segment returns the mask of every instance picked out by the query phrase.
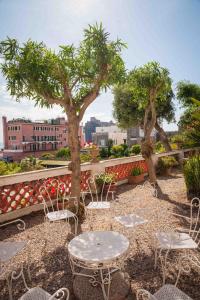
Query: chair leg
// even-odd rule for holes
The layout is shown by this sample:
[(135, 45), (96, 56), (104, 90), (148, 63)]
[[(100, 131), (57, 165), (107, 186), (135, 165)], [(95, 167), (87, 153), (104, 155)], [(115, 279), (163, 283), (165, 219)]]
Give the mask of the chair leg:
[(158, 254), (158, 250), (156, 247), (155, 254), (154, 267), (155, 270), (157, 268)]

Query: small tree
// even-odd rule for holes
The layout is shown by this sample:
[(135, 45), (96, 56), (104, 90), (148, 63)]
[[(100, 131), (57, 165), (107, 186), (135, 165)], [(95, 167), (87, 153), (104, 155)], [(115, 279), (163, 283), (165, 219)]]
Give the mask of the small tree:
[(109, 35), (101, 25), (89, 26), (84, 32), (84, 38), (78, 49), (71, 45), (60, 46), (58, 53), (47, 48), (44, 43), (40, 43), (29, 40), (21, 46), (18, 44), (17, 40), (8, 38), (0, 43), (0, 52), (3, 56), (5, 61), (2, 65), (2, 71), (7, 81), (7, 86), (12, 96), (19, 100), (23, 97), (34, 100), (37, 105), (50, 108), (55, 104), (60, 105), (66, 113), (68, 121), (69, 145), (71, 153), (72, 187), (71, 192), (73, 196), (80, 197), (80, 158), (79, 127), (80, 123), (88, 106), (97, 98), (101, 91), (113, 85), (123, 78), (124, 74), (124, 63), (120, 56), (120, 52), (124, 45), (120, 40), (114, 41), (109, 41)]
[[(150, 62), (142, 67), (136, 68), (129, 73), (124, 84), (117, 86), (114, 90), (115, 99), (114, 102), (114, 115), (120, 126), (125, 128), (140, 125), (144, 131), (144, 138), (141, 147), (141, 152), (148, 166), (150, 181), (152, 182), (156, 182), (156, 175), (152, 158), (153, 150), (151, 136), (153, 129), (159, 125), (158, 118), (164, 117), (164, 109), (166, 106), (170, 107), (170, 114), (168, 120), (174, 117), (173, 107), (172, 102), (173, 94), (171, 86), (171, 80), (169, 76), (169, 72), (167, 69), (163, 68), (156, 62)], [(166, 117), (168, 113), (166, 112)]]

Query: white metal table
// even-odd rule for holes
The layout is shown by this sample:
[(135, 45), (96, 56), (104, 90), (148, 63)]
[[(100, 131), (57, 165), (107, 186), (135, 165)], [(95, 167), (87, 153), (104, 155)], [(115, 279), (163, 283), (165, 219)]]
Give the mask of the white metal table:
[[(126, 257), (127, 251), (129, 247), (129, 242), (127, 238), (123, 235), (117, 232), (111, 231), (94, 231), (92, 232), (86, 232), (78, 236), (71, 240), (68, 246), (69, 257), (73, 275), (85, 276), (90, 278), (90, 283), (94, 286), (100, 283), (102, 290), (104, 299), (108, 300), (110, 291), (111, 277), (112, 273), (120, 269)], [(84, 274), (83, 272), (77, 272), (77, 268), (89, 269), (94, 271), (93, 275)], [(98, 280), (98, 274), (100, 274), (100, 280)]]

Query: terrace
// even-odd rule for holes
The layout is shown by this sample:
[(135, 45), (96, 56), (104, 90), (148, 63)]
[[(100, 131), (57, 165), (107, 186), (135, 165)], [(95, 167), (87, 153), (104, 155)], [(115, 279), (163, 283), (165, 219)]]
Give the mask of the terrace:
[[(146, 289), (153, 293), (157, 291), (162, 285), (162, 270), (159, 264), (154, 270), (154, 255), (155, 245), (154, 240), (155, 232), (162, 230), (173, 230), (178, 227), (187, 227), (188, 223), (172, 213), (189, 216), (190, 209), (183, 176), (180, 170), (174, 170), (172, 176), (162, 176), (158, 178), (159, 189), (158, 198), (150, 194), (146, 198), (143, 191), (140, 187), (127, 184), (127, 177), (131, 168), (136, 165), (145, 165), (141, 156), (115, 159), (94, 164), (87, 163), (82, 165), (82, 190), (87, 190), (87, 178), (95, 172), (116, 172), (118, 177), (116, 196), (114, 200), (110, 200), (111, 208), (108, 213), (92, 211), (79, 225), (78, 234), (88, 231), (100, 231), (111, 230), (121, 233), (129, 239), (130, 245), (124, 265), (125, 281), (113, 276), (113, 280), (111, 284), (110, 299), (136, 299), (136, 291), (141, 288)], [(100, 286), (95, 288), (87, 284), (85, 278), (79, 281), (73, 277), (68, 257), (68, 245), (73, 236), (69, 231), (68, 223), (45, 223), (41, 204), (38, 195), (39, 188), (47, 178), (57, 178), (66, 182), (70, 193), (70, 171), (66, 172), (66, 168), (61, 167), (51, 170), (43, 170), (9, 176), (2, 176), (0, 180), (0, 188), (1, 206), (0, 223), (21, 217), (26, 222), (26, 231), (19, 232), (14, 224), (1, 231), (1, 240), (8, 241), (13, 239), (17, 241), (30, 240), (30, 262), (31, 282), (27, 280), (28, 286), (40, 286), (51, 294), (61, 287), (69, 287), (70, 295), (70, 300), (81, 294), (82, 299), (103, 299)], [(195, 300), (199, 299), (199, 275), (197, 271), (192, 269), (190, 275), (181, 276), (178, 287)], [(130, 229), (126, 229), (113, 218), (117, 215), (124, 215), (134, 213), (149, 221)], [(18, 254), (7, 266), (8, 270), (14, 266), (14, 270), (19, 270), (21, 263), (27, 264), (26, 255), (28, 250), (24, 249), (23, 254)], [(18, 299), (26, 292), (21, 278), (20, 278), (13, 282), (13, 299)], [(177, 272), (176, 256), (172, 256), (173, 261), (167, 270), (167, 282), (174, 284)], [(173, 155), (180, 159), (188, 156), (194, 150), (188, 149), (153, 156), (155, 161), (162, 155)], [(1, 299), (8, 299), (8, 290), (4, 280), (0, 280)]]

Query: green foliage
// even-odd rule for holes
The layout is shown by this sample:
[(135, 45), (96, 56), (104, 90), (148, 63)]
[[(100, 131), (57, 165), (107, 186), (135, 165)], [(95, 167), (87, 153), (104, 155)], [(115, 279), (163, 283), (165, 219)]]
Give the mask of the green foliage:
[(11, 175), (17, 173), (18, 173), (22, 170), (21, 169), (19, 164), (14, 162), (15, 163), (8, 163), (1, 161), (0, 162), (0, 175)]
[(38, 159), (32, 156), (28, 157), (27, 157), (21, 160), (20, 165), (21, 170), (22, 172), (38, 170), (45, 168), (42, 166), (40, 161), (38, 161)]
[(160, 158), (159, 158), (156, 169), (158, 174), (162, 174), (166, 172), (166, 170), (173, 167), (178, 166), (178, 163), (174, 156), (165, 156)]
[(183, 169), (185, 181), (187, 188), (188, 192), (193, 194), (195, 196), (199, 196), (200, 194), (200, 155), (189, 158), (185, 163)]
[(138, 176), (144, 173), (144, 172), (143, 168), (139, 167), (135, 167), (131, 170), (130, 175), (133, 176)]
[(134, 146), (133, 144), (130, 150), (131, 153), (137, 155), (141, 153), (141, 146), (139, 144), (135, 144)]
[(109, 157), (109, 153), (108, 148), (104, 147), (103, 146), (100, 150), (100, 157), (103, 158), (108, 158)]
[(72, 92), (72, 100), (78, 114), (87, 94), (92, 92), (98, 82), (98, 89), (104, 89), (124, 78), (125, 70), (123, 61), (120, 56), (121, 50), (126, 46), (121, 40), (109, 41), (109, 35), (104, 29), (100, 23), (93, 26), (89, 25), (84, 31), (84, 38), (77, 49), (72, 45), (61, 45), (58, 52), (47, 48), (43, 42), (37, 42), (29, 40), (22, 45), (19, 44), (17, 40), (8, 38), (0, 43), (0, 53), (3, 57), (5, 61), (2, 65), (2, 71), (7, 80), (7, 86), (10, 93), (18, 99), (24, 97), (35, 100), (36, 104), (42, 106), (50, 106), (57, 103), (64, 106), (66, 103), (67, 94), (69, 91), (65, 94), (66, 90), (66, 85)]
[(5, 175), (5, 174), (7, 170), (7, 163), (3, 162), (5, 161), (0, 161), (0, 175)]
[(128, 74), (126, 80), (125, 84), (115, 87), (114, 92), (114, 116), (117, 121), (121, 127), (125, 128), (129, 127), (143, 124), (144, 118), (145, 110), (149, 102), (149, 90), (155, 88), (157, 85), (157, 91), (155, 104), (157, 116), (158, 119), (164, 119), (169, 122), (174, 120), (174, 108), (172, 100), (174, 96), (171, 85), (171, 80), (169, 76), (169, 72), (167, 69), (163, 68), (156, 62), (150, 62), (143, 66), (135, 69)]
[(46, 160), (51, 160), (55, 159), (55, 155), (51, 153), (45, 153), (41, 155), (41, 159)]
[(69, 160), (71, 155), (70, 152), (70, 150), (67, 146), (66, 148), (62, 148), (58, 150), (56, 154), (56, 158), (59, 158)]
[(127, 156), (129, 156), (129, 152), (128, 147), (126, 144), (122, 144), (120, 145), (116, 145), (112, 146), (111, 151), (111, 155), (116, 158)]
[(163, 145), (159, 140), (158, 142), (156, 142), (154, 147), (156, 152), (157, 153), (161, 153), (165, 152), (165, 149)]
[(104, 173), (100, 174), (99, 176), (97, 176), (95, 180), (98, 185), (101, 185), (105, 183), (106, 184), (114, 183), (116, 181), (117, 175), (116, 173)]
[(81, 153), (80, 155), (81, 163), (90, 162), (91, 160), (92, 159), (90, 154), (88, 153)]

